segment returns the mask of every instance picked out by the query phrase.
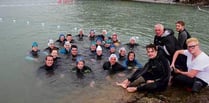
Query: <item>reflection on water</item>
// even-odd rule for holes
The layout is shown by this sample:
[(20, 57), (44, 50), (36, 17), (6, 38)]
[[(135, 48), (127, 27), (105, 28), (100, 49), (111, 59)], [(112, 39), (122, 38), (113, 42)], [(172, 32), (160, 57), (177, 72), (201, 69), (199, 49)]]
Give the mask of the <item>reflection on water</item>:
[[(186, 27), (192, 36), (200, 38), (201, 46), (207, 54), (209, 49), (208, 44), (208, 27), (207, 23), (209, 14), (200, 11), (195, 7), (178, 6), (174, 5), (155, 4), (141, 3), (135, 2), (96, 0), (98, 1), (78, 1), (74, 0), (73, 3), (65, 4), (57, 4), (57, 0), (35, 0), (37, 1), (29, 0), (0, 0), (0, 27), (1, 35), (0, 48), (3, 52), (0, 52), (1, 57), (0, 62), (1, 67), (0, 78), (1, 86), (0, 101), (10, 103), (24, 102), (39, 103), (63, 103), (67, 102), (82, 103), (85, 101), (87, 103), (117, 103), (132, 95), (121, 88), (115, 86), (115, 82), (123, 80), (125, 78), (118, 75), (115, 75), (108, 77), (108, 73), (101, 68), (103, 62), (91, 61), (87, 62), (87, 65), (91, 67), (94, 73), (86, 75), (86, 78), (82, 79), (78, 79), (75, 74), (70, 71), (74, 63), (69, 63), (67, 58), (65, 58), (63, 64), (65, 68), (64, 71), (55, 72), (55, 75), (48, 77), (44, 75), (37, 75), (37, 68), (43, 63), (35, 63), (24, 60), (26, 53), (31, 47), (31, 42), (36, 41), (39, 43), (39, 48), (43, 50), (47, 45), (47, 40), (50, 38), (57, 39), (59, 33), (71, 33), (76, 36), (79, 28), (83, 28), (86, 35), (90, 29), (96, 29), (96, 34), (100, 34), (102, 29), (107, 29), (111, 34), (116, 31), (122, 43), (127, 43), (131, 36), (135, 36), (139, 39), (137, 41), (140, 45), (137, 51), (137, 57), (143, 65), (147, 59), (144, 49), (145, 45), (151, 43), (154, 37), (153, 28), (154, 24), (159, 22), (164, 24), (165, 26), (175, 30), (175, 22), (178, 20), (184, 20), (186, 23)], [(79, 47), (80, 48), (79, 52), (86, 55), (84, 51), (88, 50), (89, 43), (80, 42)]]

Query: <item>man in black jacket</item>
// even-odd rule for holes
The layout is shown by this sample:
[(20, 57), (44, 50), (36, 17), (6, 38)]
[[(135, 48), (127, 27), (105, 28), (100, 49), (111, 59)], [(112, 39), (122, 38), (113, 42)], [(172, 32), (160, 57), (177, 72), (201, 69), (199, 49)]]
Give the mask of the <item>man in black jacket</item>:
[[(168, 60), (163, 56), (159, 54), (158, 55), (157, 48), (154, 44), (151, 44), (146, 46), (147, 54), (149, 58), (149, 61), (147, 62), (142, 70), (141, 69), (136, 71), (131, 77), (125, 80), (121, 83), (116, 83), (117, 85), (127, 89), (128, 92), (142, 91), (146, 91), (150, 92), (159, 91), (165, 90), (167, 87), (170, 76), (170, 68)], [(132, 82), (133, 82), (140, 77), (141, 77), (145, 80), (140, 82), (139, 85), (134, 87), (130, 86)]]
[(159, 49), (158, 49), (160, 53), (161, 53), (167, 57), (170, 62), (172, 61), (172, 59), (173, 55), (178, 48), (179, 48), (178, 45), (176, 37), (174, 35), (174, 31), (171, 29), (163, 28), (165, 27), (161, 24), (156, 24), (155, 27), (155, 34), (156, 34), (154, 38), (154, 43), (157, 47), (158, 46)]

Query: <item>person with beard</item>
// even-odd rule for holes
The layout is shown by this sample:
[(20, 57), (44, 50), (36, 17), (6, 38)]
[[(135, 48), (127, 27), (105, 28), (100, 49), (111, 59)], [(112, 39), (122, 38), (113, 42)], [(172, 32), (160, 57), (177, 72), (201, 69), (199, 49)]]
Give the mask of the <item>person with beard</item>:
[[(140, 71), (138, 68), (138, 70), (134, 72), (130, 78), (126, 79), (121, 83), (116, 82), (116, 85), (120, 86), (124, 88), (129, 92), (142, 91), (152, 92), (161, 91), (165, 90), (167, 88), (170, 76), (170, 68), (169, 61), (165, 57), (158, 53), (157, 47), (153, 44), (150, 44), (146, 46), (147, 56), (148, 54), (149, 59), (147, 63), (145, 65)], [(138, 79), (138, 80), (142, 80), (136, 85), (138, 86), (133, 85), (133, 82)], [(139, 79), (140, 78), (142, 79)]]

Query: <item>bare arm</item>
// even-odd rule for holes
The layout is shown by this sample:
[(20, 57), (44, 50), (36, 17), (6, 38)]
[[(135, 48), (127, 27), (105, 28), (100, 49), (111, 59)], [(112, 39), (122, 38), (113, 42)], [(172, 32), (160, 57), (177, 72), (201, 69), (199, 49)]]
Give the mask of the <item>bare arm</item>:
[(177, 69), (175, 69), (175, 72), (189, 77), (192, 78), (196, 76), (199, 71), (197, 70), (195, 70), (193, 69), (187, 72), (184, 72)]

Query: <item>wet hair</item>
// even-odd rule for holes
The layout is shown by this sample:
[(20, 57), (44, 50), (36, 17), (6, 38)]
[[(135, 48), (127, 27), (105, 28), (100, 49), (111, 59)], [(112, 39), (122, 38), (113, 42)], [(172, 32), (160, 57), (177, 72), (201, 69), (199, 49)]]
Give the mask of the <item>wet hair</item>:
[(77, 45), (72, 45), (71, 48), (76, 48), (77, 49), (78, 48)]
[(79, 60), (77, 61), (76, 62), (76, 66), (79, 62), (83, 62), (84, 66), (85, 65), (85, 61), (83, 60)]
[(51, 55), (47, 55), (45, 58), (46, 61), (48, 57), (52, 57), (53, 59), (53, 56)]
[(134, 51), (130, 51), (127, 56), (128, 59), (131, 53), (133, 53), (134, 54), (134, 58), (135, 58), (135, 52)]
[(72, 34), (68, 34), (65, 36), (72, 36)]
[(179, 25), (185, 26), (185, 25), (184, 21), (177, 21), (176, 24), (181, 24)]
[(151, 48), (155, 50), (156, 52), (157, 50), (157, 46), (156, 45), (151, 43), (151, 44), (146, 45), (146, 49)]

